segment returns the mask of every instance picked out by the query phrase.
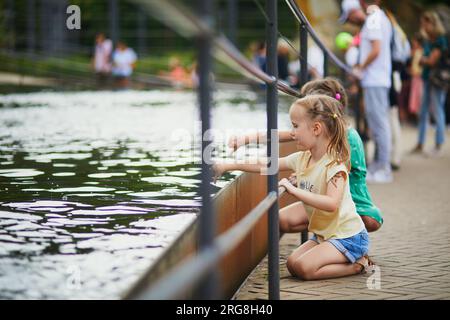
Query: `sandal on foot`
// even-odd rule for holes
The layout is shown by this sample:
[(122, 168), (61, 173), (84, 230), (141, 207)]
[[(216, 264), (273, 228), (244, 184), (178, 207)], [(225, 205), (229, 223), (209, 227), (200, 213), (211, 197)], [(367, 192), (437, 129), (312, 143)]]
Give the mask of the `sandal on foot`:
[(365, 263), (363, 263), (356, 261), (355, 263), (361, 266), (360, 274), (364, 274), (367, 273), (367, 269), (375, 264), (368, 255), (364, 255), (366, 256), (363, 256)]

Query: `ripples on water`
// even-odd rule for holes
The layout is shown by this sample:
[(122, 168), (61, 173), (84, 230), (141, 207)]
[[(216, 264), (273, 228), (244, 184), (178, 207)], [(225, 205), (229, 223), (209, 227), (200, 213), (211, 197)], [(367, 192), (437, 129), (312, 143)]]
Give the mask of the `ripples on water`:
[[(102, 298), (117, 298), (161, 252), (187, 224), (193, 221), (200, 205), (197, 189), (200, 182), (197, 144), (193, 145), (192, 140), (198, 128), (196, 98), (194, 93), (160, 91), (144, 92), (130, 92), (43, 93), (0, 96), (0, 298)], [(244, 129), (265, 127), (264, 105), (258, 105), (252, 93), (228, 92), (217, 94), (213, 116), (213, 126), (219, 130)], [(234, 175), (229, 175), (217, 185), (222, 186)], [(287, 127), (288, 118), (279, 124)]]

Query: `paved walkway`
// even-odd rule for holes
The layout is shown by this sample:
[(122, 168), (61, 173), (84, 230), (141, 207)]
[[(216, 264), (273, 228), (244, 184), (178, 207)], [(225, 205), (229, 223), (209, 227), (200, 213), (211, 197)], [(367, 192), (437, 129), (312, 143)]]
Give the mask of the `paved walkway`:
[[(370, 254), (378, 266), (374, 273), (324, 281), (302, 281), (290, 276), (285, 265), (287, 257), (298, 245), (299, 237), (296, 233), (284, 236), (280, 243), (280, 276), (281, 299), (413, 299), (450, 299), (450, 142), (447, 142), (442, 157), (429, 159), (422, 155), (405, 155), (402, 164), (401, 170), (395, 173), (395, 182), (388, 185), (370, 185), (369, 187), (375, 202), (384, 212), (385, 223), (379, 231), (371, 234), (371, 247)], [(256, 269), (236, 296), (237, 299), (267, 299), (267, 257)], [(416, 135), (415, 128), (403, 128), (403, 144), (405, 154), (414, 146)], [(434, 131), (429, 130), (427, 148), (433, 147)], [(446, 139), (450, 138), (449, 131)]]

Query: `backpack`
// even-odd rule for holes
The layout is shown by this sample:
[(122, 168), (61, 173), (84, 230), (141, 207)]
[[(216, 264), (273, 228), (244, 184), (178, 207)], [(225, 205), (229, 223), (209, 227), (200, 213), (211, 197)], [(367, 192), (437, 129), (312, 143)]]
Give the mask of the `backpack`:
[(410, 44), (407, 37), (405, 33), (402, 29), (393, 15), (393, 14), (388, 11), (385, 11), (386, 14), (391, 23), (392, 29), (391, 49), (392, 61), (401, 63), (405, 65), (407, 61), (411, 56), (411, 49)]

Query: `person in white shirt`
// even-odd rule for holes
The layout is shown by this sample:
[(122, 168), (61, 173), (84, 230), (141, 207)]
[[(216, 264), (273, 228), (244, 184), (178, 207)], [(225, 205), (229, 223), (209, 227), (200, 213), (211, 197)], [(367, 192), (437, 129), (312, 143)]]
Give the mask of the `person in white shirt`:
[(312, 45), (308, 47), (308, 56), (309, 72), (311, 75), (311, 79), (316, 79), (323, 78), (324, 72), (324, 56), (323, 52), (317, 45), (313, 44)]
[(111, 72), (111, 57), (113, 46), (112, 41), (106, 38), (105, 34), (99, 33), (96, 37), (95, 51), (92, 63), (94, 71), (95, 71), (98, 83), (101, 86), (105, 85), (108, 79)]
[(120, 88), (127, 88), (129, 85), (129, 79), (131, 76), (136, 65), (137, 60), (137, 56), (133, 49), (127, 47), (126, 43), (119, 41), (117, 47), (113, 54), (113, 64), (112, 73), (116, 81), (117, 86)]
[(344, 0), (342, 5), (343, 13), (341, 20), (348, 20), (353, 23), (362, 26), (359, 61), (353, 70), (360, 78), (364, 94), (365, 115), (377, 147), (377, 153), (373, 162), (368, 169), (367, 181), (377, 183), (390, 183), (393, 179), (390, 162), (390, 158), (392, 146), (389, 112), (389, 89), (391, 85), (391, 74), (392, 70), (391, 53), (392, 26), (384, 12), (376, 4), (376, 0), (353, 0)]

